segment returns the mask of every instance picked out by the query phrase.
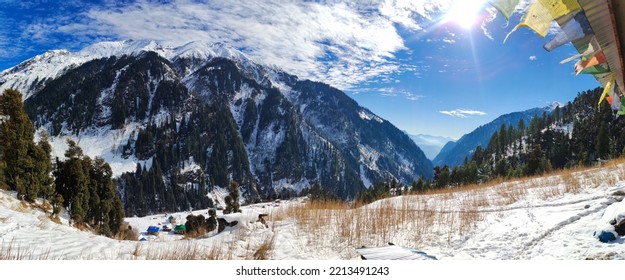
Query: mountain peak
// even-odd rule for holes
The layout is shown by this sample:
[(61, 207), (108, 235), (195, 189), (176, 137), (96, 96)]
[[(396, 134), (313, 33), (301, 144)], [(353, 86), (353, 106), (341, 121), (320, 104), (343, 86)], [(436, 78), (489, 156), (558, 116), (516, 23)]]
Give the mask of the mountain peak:
[(543, 108), (548, 111), (552, 111), (556, 109), (557, 107), (561, 107), (561, 108), (565, 106), (566, 105), (557, 101), (554, 101), (547, 106)]

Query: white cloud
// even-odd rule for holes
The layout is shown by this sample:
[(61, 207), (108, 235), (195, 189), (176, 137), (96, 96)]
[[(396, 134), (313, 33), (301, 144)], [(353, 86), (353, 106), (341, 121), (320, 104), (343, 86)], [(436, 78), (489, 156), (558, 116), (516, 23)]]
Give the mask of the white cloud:
[(395, 87), (386, 87), (388, 88), (366, 89), (368, 91), (377, 91), (380, 95), (384, 96), (393, 97), (401, 96), (411, 101), (417, 101), (424, 97), (423, 95), (419, 95), (414, 93), (407, 90), (394, 88)]
[(84, 44), (104, 40), (137, 39), (158, 40), (180, 43), (195, 40), (204, 40), (210, 42), (223, 42), (241, 50), (253, 59), (264, 64), (276, 65), (291, 73), (301, 77), (325, 82), (344, 90), (372, 79), (387, 76), (400, 70), (401, 65), (395, 58), (396, 53), (407, 49), (396, 27), (400, 26), (413, 32), (425, 32), (422, 25), (436, 19), (436, 15), (448, 9), (451, 0), (440, 1), (430, 0), (378, 0), (347, 2), (331, 0), (308, 2), (273, 0), (245, 0), (241, 1), (217, 0), (206, 3), (184, 0), (174, 0), (169, 2), (144, 0), (128, 5), (106, 5), (89, 9), (71, 21), (50, 19), (49, 21), (33, 23), (23, 29), (22, 36), (38, 40), (60, 34)]
[(423, 95), (419, 95), (408, 92), (405, 92), (405, 98), (411, 101), (417, 101), (424, 97)]
[(381, 15), (386, 17), (393, 22), (401, 25), (411, 30), (422, 30), (421, 22), (417, 19), (425, 19), (431, 21), (436, 13), (442, 11), (449, 9), (452, 0), (383, 0), (378, 9)]
[(445, 111), (439, 111), (439, 113), (440, 113), (454, 117), (466, 118), (469, 116), (481, 116), (486, 115), (486, 113), (481, 111), (464, 109), (455, 109), (457, 110)]
[(529, 60), (534, 61), (538, 60), (537, 59), (537, 57), (532, 55), (533, 56), (529, 56)]

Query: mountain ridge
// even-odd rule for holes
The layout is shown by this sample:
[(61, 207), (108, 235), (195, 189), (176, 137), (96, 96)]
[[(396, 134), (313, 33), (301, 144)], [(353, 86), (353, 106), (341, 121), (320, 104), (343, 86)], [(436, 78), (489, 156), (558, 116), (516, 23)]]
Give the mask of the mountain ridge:
[[(241, 182), (244, 195), (251, 201), (297, 192), (316, 183), (340, 197), (351, 198), (377, 181), (394, 179), (407, 183), (418, 177), (432, 178), (432, 166), (419, 147), (397, 128), (360, 105), (341, 91), (323, 83), (299, 79), (274, 67), (266, 67), (253, 62), (239, 52), (220, 45), (221, 51), (210, 51), (207, 44), (195, 42), (178, 47), (163, 47), (152, 41), (139, 44), (133, 40), (99, 45), (82, 51), (97, 49), (94, 56), (117, 55), (93, 59), (81, 64), (59, 64), (51, 60), (47, 78), (19, 76), (30, 68), (44, 69), (48, 62), (40, 56), (0, 73), (2, 87), (16, 85), (28, 90), (25, 105), (36, 126), (47, 131), (56, 146), (66, 137), (82, 138), (84, 143), (99, 143), (100, 147), (89, 147), (94, 156), (104, 156), (116, 162), (112, 164), (115, 174), (127, 174), (120, 182), (120, 192), (140, 187), (146, 176), (158, 177), (166, 194), (151, 194), (171, 198), (167, 205), (185, 205), (181, 201), (195, 201), (201, 204), (184, 207), (206, 206), (206, 201), (197, 201), (195, 190), (227, 185), (227, 181), (234, 180)], [(152, 200), (160, 209), (141, 209), (142, 213), (164, 210), (165, 201)], [(173, 187), (185, 193), (186, 197), (166, 193)], [(59, 57), (77, 56), (71, 53), (58, 52)], [(103, 136), (109, 143), (96, 142), (97, 136)], [(229, 58), (218, 56), (225, 53)]]
[(555, 108), (552, 104), (546, 107), (529, 109), (524, 111), (508, 113), (500, 116), (490, 122), (480, 126), (474, 130), (464, 135), (455, 142), (449, 142), (442, 148), (440, 152), (432, 161), (434, 166), (447, 166), (452, 167), (462, 165), (464, 161), (465, 157), (470, 159), (478, 145), (485, 149), (493, 133), (497, 131), (502, 124), (509, 125), (516, 127), (520, 119), (524, 119), (526, 126), (536, 114), (540, 116), (543, 112), (550, 112)]

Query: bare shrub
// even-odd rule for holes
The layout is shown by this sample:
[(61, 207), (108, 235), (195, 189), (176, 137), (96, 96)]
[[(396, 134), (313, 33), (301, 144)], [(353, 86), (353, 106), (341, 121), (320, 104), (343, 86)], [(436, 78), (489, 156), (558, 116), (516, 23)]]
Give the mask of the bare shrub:
[(121, 240), (137, 241), (139, 236), (138, 232), (130, 227), (129, 227), (119, 230), (118, 232), (114, 237), (114, 239)]

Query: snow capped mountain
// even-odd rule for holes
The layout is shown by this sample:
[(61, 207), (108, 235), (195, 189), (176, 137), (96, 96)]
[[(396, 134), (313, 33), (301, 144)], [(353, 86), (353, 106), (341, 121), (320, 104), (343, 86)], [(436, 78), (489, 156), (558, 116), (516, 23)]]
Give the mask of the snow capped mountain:
[(180, 46), (172, 46), (162, 42), (146, 40), (124, 40), (126, 41), (101, 42), (88, 46), (77, 52), (71, 52), (67, 50), (52, 50), (27, 60), (16, 66), (0, 72), (0, 92), (7, 88), (12, 88), (21, 92), (26, 100), (32, 93), (41, 89), (50, 80), (55, 79), (70, 70), (74, 69), (88, 61), (108, 57), (128, 55), (137, 55), (143, 52), (154, 52), (171, 61), (187, 59), (203, 62), (215, 57), (223, 57), (238, 61), (249, 68), (255, 63), (242, 53), (222, 43), (208, 43), (204, 41), (193, 41)]
[[(252, 200), (278, 196), (286, 196), (315, 184), (342, 198), (351, 198), (378, 180), (395, 179), (407, 183), (420, 176), (432, 178), (432, 166), (423, 153), (408, 136), (389, 123), (358, 104), (341, 91), (322, 83), (299, 79), (277, 68), (257, 64), (240, 52), (223, 44), (210, 44), (200, 41), (174, 46), (152, 41), (99, 42), (78, 52), (54, 51), (35, 57), (1, 73), (2, 88), (13, 87), (23, 92), (27, 111), (37, 127), (45, 129), (51, 136), (57, 155), (62, 154), (64, 138), (70, 137), (93, 147), (85, 148), (87, 156), (102, 156), (111, 163), (116, 175), (122, 175), (119, 181), (121, 190), (128, 193), (126, 198), (132, 200), (134, 191), (146, 192), (138, 189), (146, 176), (157, 176), (167, 192), (175, 185), (187, 197), (179, 197), (168, 202), (153, 200), (160, 208), (178, 207), (172, 210), (206, 206), (205, 201), (193, 206), (197, 190), (205, 191), (216, 186), (226, 187), (231, 180), (240, 182), (245, 197)], [(135, 211), (145, 213), (151, 212), (144, 207)], [(154, 197), (163, 197), (155, 189)]]

